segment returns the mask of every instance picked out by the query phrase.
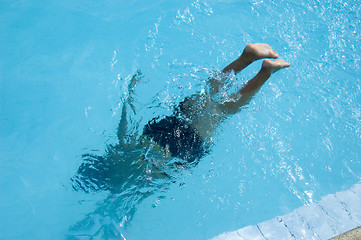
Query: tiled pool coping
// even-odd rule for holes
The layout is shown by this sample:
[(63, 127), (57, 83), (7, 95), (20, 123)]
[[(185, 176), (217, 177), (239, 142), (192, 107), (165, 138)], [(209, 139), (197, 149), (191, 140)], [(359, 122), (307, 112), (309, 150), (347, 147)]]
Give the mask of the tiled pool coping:
[[(353, 186), (348, 190), (327, 195), (319, 201), (306, 206), (303, 206), (286, 215), (277, 217), (255, 225), (245, 227), (235, 231), (224, 233), (211, 240), (239, 240), (290, 239), (329, 239), (351, 230), (357, 231), (361, 231), (354, 228), (361, 227), (361, 182)], [(339, 240), (344, 238), (335, 238)]]
[(331, 239), (332, 240), (360, 240), (361, 238), (361, 227), (357, 227), (359, 228), (354, 229), (342, 234)]

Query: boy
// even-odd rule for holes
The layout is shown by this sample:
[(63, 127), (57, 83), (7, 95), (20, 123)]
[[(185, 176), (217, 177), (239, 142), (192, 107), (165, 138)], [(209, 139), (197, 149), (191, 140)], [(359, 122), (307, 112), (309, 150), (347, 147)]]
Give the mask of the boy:
[(84, 161), (79, 168), (76, 176), (72, 178), (74, 190), (81, 189), (85, 191), (94, 190), (109, 190), (113, 192), (121, 192), (133, 185), (139, 188), (145, 185), (153, 178), (170, 178), (168, 172), (197, 163), (207, 151), (212, 134), (217, 127), (227, 116), (239, 112), (241, 107), (247, 104), (259, 89), (275, 71), (291, 66), (283, 60), (274, 60), (267, 59), (263, 61), (262, 67), (259, 73), (234, 94), (230, 96), (226, 96), (224, 101), (214, 100), (215, 96), (224, 88), (227, 73), (233, 72), (236, 74), (255, 61), (264, 58), (276, 59), (279, 55), (268, 45), (263, 43), (247, 44), (240, 57), (224, 68), (219, 78), (213, 78), (208, 81), (209, 89), (205, 93), (193, 95), (187, 98), (176, 107), (173, 115), (162, 118), (155, 118), (148, 122), (143, 129), (143, 133), (139, 139), (135, 136), (127, 136), (126, 132), (127, 126), (126, 116), (128, 107), (133, 107), (131, 102), (133, 90), (137, 80), (136, 74), (132, 79), (128, 87), (129, 91), (129, 96), (122, 109), (122, 115), (119, 125), (118, 132), (119, 144), (114, 146), (108, 146), (106, 154), (102, 156), (97, 156), (90, 154), (83, 155)]

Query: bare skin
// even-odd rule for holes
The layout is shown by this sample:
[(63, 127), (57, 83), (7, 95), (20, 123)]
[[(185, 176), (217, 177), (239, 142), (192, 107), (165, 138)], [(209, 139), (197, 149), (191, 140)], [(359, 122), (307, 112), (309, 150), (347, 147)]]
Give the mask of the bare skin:
[(253, 44), (248, 44), (239, 58), (234, 61), (223, 69), (222, 72), (226, 74), (232, 72), (236, 74), (255, 61), (265, 58), (272, 58), (264, 60), (261, 69), (256, 76), (250, 80), (236, 93), (230, 96), (231, 101), (220, 104), (216, 104), (210, 100), (213, 95), (218, 93), (224, 85), (224, 80), (209, 79), (210, 89), (209, 95), (195, 95), (182, 104), (188, 108), (183, 112), (187, 118), (191, 119), (193, 127), (197, 130), (200, 136), (204, 139), (210, 137), (213, 131), (218, 126), (219, 122), (230, 114), (234, 114), (240, 111), (241, 107), (248, 104), (248, 103), (260, 88), (269, 78), (272, 74), (281, 69), (289, 67), (291, 64), (282, 60), (270, 60), (278, 58), (278, 54), (268, 45), (263, 43), (257, 43)]
[[(135, 114), (135, 109), (132, 103), (135, 85), (142, 77), (140, 70), (130, 80), (127, 97), (124, 101), (118, 131), (119, 144), (109, 146), (103, 156), (88, 154), (83, 155), (84, 160), (73, 179), (73, 188), (86, 191), (109, 190), (114, 193), (119, 193), (125, 190), (132, 192), (151, 187), (154, 191), (159, 187), (157, 182), (147, 185), (152, 178), (170, 178), (169, 173), (183, 168), (182, 164), (165, 165), (172, 157), (172, 153), (144, 134), (140, 137), (138, 133), (139, 127), (137, 123), (132, 126), (133, 131), (127, 131), (129, 122), (126, 116), (130, 113)], [(212, 142), (212, 134), (222, 121), (232, 114), (239, 112), (241, 107), (247, 104), (257, 91), (267, 80), (271, 75), (279, 70), (290, 66), (290, 64), (282, 60), (270, 60), (278, 58), (278, 54), (269, 46), (263, 43), (247, 44), (240, 57), (223, 69), (223, 78), (209, 80), (210, 89), (206, 93), (193, 95), (179, 104), (180, 114), (181, 119), (186, 121), (203, 141), (205, 145)], [(263, 58), (270, 58), (264, 60), (261, 68), (257, 75), (250, 80), (234, 94), (225, 98), (226, 102), (215, 101), (212, 97), (223, 88), (229, 72), (238, 73), (252, 63)], [(151, 190), (144, 194), (134, 194), (134, 198), (138, 201), (148, 196)], [(126, 210), (131, 216), (135, 201), (128, 201), (130, 205)], [(166, 135), (168, 129), (163, 129)], [(133, 189), (133, 185), (138, 187)], [(127, 199), (128, 195), (123, 195)]]
[[(183, 107), (182, 112), (185, 117), (191, 121), (192, 126), (204, 140), (212, 137), (212, 133), (217, 127), (221, 121), (231, 114), (234, 114), (240, 111), (241, 107), (247, 104), (261, 87), (269, 78), (271, 75), (281, 69), (289, 67), (290, 63), (280, 60), (270, 60), (279, 58), (277, 53), (268, 45), (264, 43), (257, 43), (253, 44), (248, 44), (244, 49), (240, 57), (225, 67), (222, 71), (225, 74), (232, 72), (237, 74), (249, 65), (254, 62), (261, 59), (268, 58), (264, 60), (260, 71), (237, 92), (229, 96), (230, 101), (219, 103), (213, 101), (212, 96), (218, 93), (225, 83), (226, 75), (220, 80), (212, 79), (209, 80), (210, 89), (208, 93), (202, 94), (197, 94), (193, 95), (181, 103)], [(127, 108), (124, 103), (118, 134), (120, 139), (126, 139), (126, 124)], [(131, 100), (132, 90), (136, 82), (134, 76), (129, 86), (129, 97), (127, 104), (132, 108)], [(132, 144), (137, 145), (135, 138)]]
[[(77, 174), (72, 179), (74, 189), (88, 191), (108, 190), (112, 192), (101, 206), (93, 212), (88, 214), (86, 218), (75, 225), (74, 230), (80, 225), (79, 232), (83, 226), (88, 227), (88, 223), (93, 221), (93, 217), (99, 214), (102, 217), (110, 217), (119, 222), (129, 222), (133, 215), (139, 202), (146, 198), (159, 189), (163, 189), (172, 181), (149, 181), (153, 179), (172, 179), (172, 173), (181, 169), (186, 165), (178, 164), (168, 164), (172, 156), (167, 150), (145, 136), (139, 138), (137, 132), (139, 128), (136, 123), (133, 127), (134, 131), (127, 131), (127, 114), (136, 112), (132, 102), (135, 84), (143, 77), (140, 71), (133, 76), (128, 86), (128, 95), (124, 102), (121, 118), (118, 129), (119, 144), (109, 145), (104, 155), (98, 156), (91, 153), (83, 155), (84, 161), (79, 168)], [(179, 105), (182, 114), (189, 122), (196, 132), (204, 141), (205, 145), (211, 141), (212, 134), (219, 124), (230, 115), (239, 112), (241, 107), (246, 105), (249, 101), (272, 74), (279, 70), (290, 66), (290, 64), (282, 60), (270, 60), (278, 58), (278, 54), (268, 45), (263, 43), (247, 44), (240, 57), (223, 69), (223, 78), (209, 80), (210, 90), (203, 94), (196, 94), (188, 98)], [(237, 92), (227, 98), (228, 102), (220, 103), (211, 99), (224, 86), (227, 73), (231, 72), (238, 73), (252, 63), (263, 58), (270, 58), (264, 60), (261, 68), (257, 75), (250, 80)], [(118, 208), (114, 211), (115, 204)]]
[(241, 56), (223, 69), (222, 72), (226, 73), (227, 72), (233, 71), (236, 73), (240, 72), (242, 70), (254, 61), (265, 58), (274, 58), (274, 59), (278, 58), (278, 54), (268, 45), (263, 43), (257, 43), (253, 44), (248, 44), (245, 48)]
[(230, 113), (235, 113), (239, 111), (239, 108), (247, 104), (256, 93), (269, 78), (271, 75), (281, 69), (289, 67), (291, 64), (283, 60), (277, 60), (273, 61), (269, 59), (263, 61), (261, 69), (256, 76), (247, 82), (236, 94), (232, 95), (232, 98), (236, 101), (225, 103), (224, 107), (227, 111), (228, 109)]

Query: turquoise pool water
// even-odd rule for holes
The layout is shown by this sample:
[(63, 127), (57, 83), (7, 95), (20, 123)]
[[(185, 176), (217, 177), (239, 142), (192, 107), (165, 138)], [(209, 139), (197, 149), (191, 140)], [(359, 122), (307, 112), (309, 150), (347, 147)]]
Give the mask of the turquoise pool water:
[[(14, 1), (2, 0), (0, 4), (0, 183), (0, 239), (89, 239), (92, 235), (96, 239), (183, 239), (208, 239), (226, 231), (230, 231), (288, 213), (298, 207), (319, 200), (322, 196), (345, 189), (360, 181), (361, 171), (361, 90), (360, 49), (361, 5), (358, 0), (312, 1), (281, 0), (221, 1), (159, 1), (152, 3), (145, 1), (55, 1), (32, 0)], [(91, 153), (102, 156), (109, 145), (117, 143), (116, 135), (127, 84), (139, 69), (142, 73), (142, 80), (136, 88), (136, 119), (143, 123), (156, 116), (170, 114), (174, 105), (186, 96), (203, 89), (207, 78), (238, 56), (246, 44), (253, 42), (266, 42), (276, 50), (282, 58), (293, 64), (289, 69), (278, 72), (270, 79), (246, 108), (223, 123), (215, 134), (212, 152), (203, 158), (197, 166), (174, 175), (172, 182), (159, 183), (160, 188), (140, 189), (154, 192), (141, 202), (133, 195), (128, 197), (103, 191), (87, 193), (73, 190), (71, 180), (83, 160), (81, 155)], [(232, 88), (237, 88), (258, 71), (261, 63), (255, 63), (232, 82)]]

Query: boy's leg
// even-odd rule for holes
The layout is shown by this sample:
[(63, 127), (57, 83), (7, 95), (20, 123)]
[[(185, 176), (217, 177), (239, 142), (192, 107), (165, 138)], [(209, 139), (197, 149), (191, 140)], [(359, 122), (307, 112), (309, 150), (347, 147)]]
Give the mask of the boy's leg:
[(268, 45), (263, 43), (256, 43), (254, 44), (248, 44), (239, 58), (234, 61), (222, 70), (222, 72), (226, 73), (227, 72), (234, 71), (236, 74), (245, 68), (250, 64), (255, 61), (264, 58), (278, 58), (278, 54)]
[(268, 79), (273, 73), (281, 69), (289, 67), (290, 63), (286, 62), (283, 60), (277, 60), (273, 61), (269, 59), (263, 60), (262, 68), (256, 76), (250, 80), (235, 94), (231, 97), (236, 101), (232, 102), (228, 102), (223, 104), (223, 108), (226, 112), (231, 113), (235, 113), (239, 111), (240, 107), (246, 105), (260, 88)]
[[(240, 57), (225, 67), (222, 71), (224, 73), (231, 72), (232, 70), (236, 74), (245, 68), (253, 62), (260, 59), (265, 58), (278, 58), (278, 54), (268, 45), (263, 43), (257, 43), (253, 44), (248, 44), (243, 51)], [(217, 93), (224, 83), (223, 81), (220, 81), (213, 78), (209, 81), (211, 88), (211, 95)]]
[(273, 73), (281, 69), (286, 68), (290, 66), (290, 63), (287, 62), (283, 60), (277, 60), (273, 61), (269, 59), (267, 59), (263, 61), (262, 67), (258, 74), (244, 85), (239, 91), (240, 94), (255, 93), (267, 80)]

